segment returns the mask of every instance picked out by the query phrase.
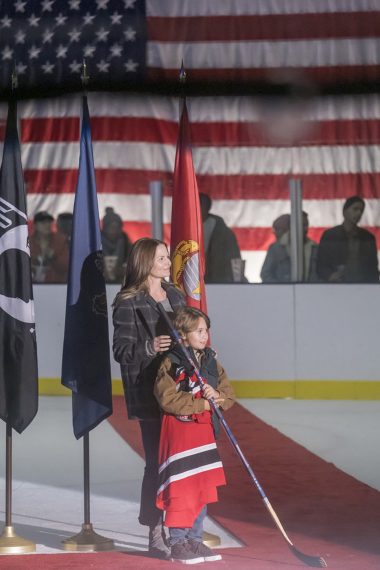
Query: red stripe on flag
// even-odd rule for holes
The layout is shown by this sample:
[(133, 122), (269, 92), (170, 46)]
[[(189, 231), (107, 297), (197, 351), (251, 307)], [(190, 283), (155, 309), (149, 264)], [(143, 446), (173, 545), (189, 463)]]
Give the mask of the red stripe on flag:
[[(238, 240), (239, 246), (242, 251), (251, 251), (266, 250), (275, 240), (272, 228), (267, 227), (253, 228), (238, 228), (234, 227), (233, 230)], [(319, 243), (321, 236), (328, 227), (310, 227), (308, 233), (308, 237), (313, 240)], [(365, 226), (375, 236), (379, 249), (380, 247), (380, 228), (376, 227), (371, 227)]]
[[(123, 227), (124, 231), (125, 231), (132, 242), (134, 242), (143, 237), (152, 237), (152, 224), (149, 222), (125, 221)], [(163, 224), (163, 239), (167, 245), (170, 243), (170, 224)]]
[[(288, 146), (333, 145), (380, 144), (380, 121), (374, 120), (302, 121), (302, 114), (298, 117), (300, 122), (298, 139), (286, 145), (266, 132), (267, 126), (259, 122), (217, 122), (201, 123), (193, 122), (191, 128), (194, 148), (207, 145), (216, 147), (223, 146), (235, 147), (248, 146), (256, 147), (265, 146), (279, 147)], [(273, 132), (276, 126), (276, 108), (271, 113), (271, 131)]]
[[(289, 199), (289, 181), (292, 175), (197, 175), (199, 191), (209, 194), (213, 199), (236, 200), (258, 199), (262, 200)], [(345, 199), (351, 195), (358, 194), (364, 198), (380, 198), (380, 173), (360, 173), (356, 174), (329, 174), (303, 175), (296, 177), (302, 179), (303, 199), (311, 200), (336, 199)], [(159, 171), (143, 170), (96, 169), (97, 192), (101, 194), (148, 194), (150, 181), (161, 181), (163, 185), (164, 196), (172, 196), (172, 173)], [(75, 193), (77, 178), (77, 170), (54, 169), (49, 170), (25, 170), (24, 174), (28, 193), (51, 194)]]
[[(152, 181), (162, 181), (165, 195), (171, 195), (172, 181), (173, 174), (168, 172), (143, 170), (101, 169), (96, 169), (95, 173), (98, 193), (121, 194), (149, 194), (149, 183)], [(60, 194), (75, 193), (78, 174), (77, 169), (46, 169), (42, 170), (34, 169), (25, 170), (24, 175), (28, 194), (32, 193), (45, 194), (55, 193)]]
[[(135, 117), (117, 117), (108, 116), (104, 117), (92, 117), (91, 122), (92, 141), (138, 141), (155, 142), (175, 144), (178, 128), (177, 123), (160, 119)], [(23, 143), (38, 142), (71, 142), (79, 140), (80, 121), (78, 117), (48, 117), (44, 118), (35, 118), (21, 119), (21, 137)]]
[(289, 199), (289, 181), (292, 177), (302, 180), (303, 200), (344, 199), (352, 195), (359, 195), (365, 198), (376, 198), (380, 196), (380, 173), (338, 174), (315, 174), (309, 175), (303, 174), (298, 176), (288, 175), (222, 175), (197, 175), (199, 191), (207, 193), (214, 199), (239, 199), (243, 200), (250, 199), (272, 200), (277, 199)]
[(94, 117), (92, 120), (92, 137), (94, 141), (127, 141), (150, 142), (164, 144), (171, 144), (175, 145), (178, 131), (178, 124), (175, 122), (152, 118), (142, 117)]
[[(292, 81), (294, 77), (294, 68), (236, 68), (220, 68), (186, 69), (188, 80), (194, 82), (198, 81), (208, 83), (211, 81), (220, 82), (221, 87), (220, 94), (223, 94), (227, 85), (231, 82), (253, 82), (262, 81), (272, 83), (272, 82), (285, 84), (288, 72), (288, 80)], [(307, 68), (297, 67), (297, 77), (303, 77), (317, 83), (322, 86), (325, 85), (342, 83), (345, 84), (356, 81), (378, 81), (380, 74), (380, 65), (344, 65), (340, 66), (333, 66), (311, 67)], [(163, 68), (149, 67), (147, 71), (150, 80), (155, 81), (161, 81), (165, 80), (174, 81), (178, 81), (178, 69), (167, 69)], [(250, 87), (245, 84), (245, 93), (250, 92)], [(215, 86), (215, 92), (219, 89)], [(240, 85), (240, 89), (244, 88)]]
[[(269, 227), (243, 228), (232, 227), (238, 241), (241, 251), (265, 251), (275, 240), (272, 228)], [(130, 222), (126, 221), (124, 224), (124, 230), (128, 235), (132, 241), (145, 237), (151, 237), (151, 224), (148, 222)], [(309, 238), (319, 243), (322, 234), (328, 227), (310, 227), (308, 234)], [(376, 227), (371, 227), (365, 226), (375, 236), (379, 249), (380, 247), (380, 228)], [(164, 224), (163, 232), (165, 242), (170, 244), (170, 224)]]
[(186, 43), (191, 42), (198, 42), (266, 40), (293, 40), (353, 37), (357, 38), (374, 37), (378, 35), (378, 22), (376, 14), (369, 12), (351, 13), (290, 14), (268, 15), (259, 15), (187, 17), (178, 18), (164, 17), (150, 17), (147, 21), (148, 35), (149, 41)]
[(79, 141), (80, 123), (79, 117), (44, 117), (40, 118), (25, 118), (21, 119), (21, 142), (24, 143), (49, 142), (68, 142)]
[(132, 194), (148, 194), (150, 181), (161, 181), (163, 188), (163, 193), (167, 196), (172, 194), (172, 188), (173, 172), (142, 170), (96, 169), (96, 175), (97, 189), (99, 193)]
[(24, 170), (24, 177), (26, 186), (27, 194), (47, 194), (54, 193), (58, 194), (75, 193), (78, 176), (78, 169), (33, 169), (33, 170)]
[[(318, 243), (319, 243), (320, 240), (323, 233), (327, 228), (315, 227), (311, 227), (308, 232), (308, 236), (312, 239)], [(366, 226), (360, 226), (371, 232), (374, 236), (376, 240), (378, 250), (380, 247), (380, 228), (378, 227)]]
[[(145, 117), (93, 117), (91, 123), (93, 141), (106, 141), (141, 142), (167, 144), (176, 145), (178, 126), (177, 122)], [(258, 121), (242, 121), (230, 122), (215, 121), (211, 122), (192, 122), (191, 127), (191, 134), (194, 148), (208, 145), (216, 147), (226, 146), (233, 147), (250, 146), (254, 147), (267, 146), (284, 146), (272, 138), (266, 131), (266, 127)], [(300, 131), (299, 140), (290, 146), (312, 145), (363, 144), (380, 144), (380, 120), (359, 120), (304, 121)], [(72, 142), (78, 140), (79, 130), (79, 119), (75, 118), (43, 119), (22, 119), (22, 142)], [(271, 115), (276, 122), (276, 113)]]

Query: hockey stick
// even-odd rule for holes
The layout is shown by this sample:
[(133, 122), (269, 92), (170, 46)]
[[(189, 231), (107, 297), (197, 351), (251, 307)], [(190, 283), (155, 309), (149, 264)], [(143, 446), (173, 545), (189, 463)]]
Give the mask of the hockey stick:
[[(273, 520), (289, 547), (291, 551), (297, 558), (310, 567), (328, 567), (325, 561), (322, 557), (312, 556), (305, 554), (296, 548), (288, 536), (278, 517), (252, 469), (244, 455), (238, 443), (219, 408), (212, 397), (209, 402), (223, 427), (232, 445), (235, 449), (246, 470), (250, 476)], [(200, 374), (199, 370), (178, 332), (174, 327), (171, 321), (161, 303), (157, 303), (158, 308), (162, 316), (165, 320), (169, 328), (170, 334), (174, 340), (179, 344), (184, 355), (193, 368), (201, 387), (205, 385), (205, 382)]]

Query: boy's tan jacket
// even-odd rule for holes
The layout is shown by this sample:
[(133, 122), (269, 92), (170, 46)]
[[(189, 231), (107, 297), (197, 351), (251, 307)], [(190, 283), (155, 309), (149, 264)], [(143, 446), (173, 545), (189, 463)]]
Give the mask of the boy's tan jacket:
[[(189, 415), (204, 412), (206, 399), (202, 398), (196, 398), (190, 393), (176, 390), (177, 386), (174, 379), (174, 371), (176, 367), (172, 362), (168, 356), (162, 362), (160, 366), (154, 388), (154, 394), (160, 407), (164, 412), (175, 415)], [(234, 404), (235, 398), (233, 389), (223, 368), (217, 360), (218, 382), (217, 389), (224, 401), (221, 410), (227, 410)]]

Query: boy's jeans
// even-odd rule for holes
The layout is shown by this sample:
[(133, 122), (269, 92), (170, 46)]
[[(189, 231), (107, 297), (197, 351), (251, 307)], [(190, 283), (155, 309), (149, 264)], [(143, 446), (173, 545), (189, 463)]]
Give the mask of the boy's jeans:
[(177, 543), (184, 542), (190, 539), (198, 542), (202, 542), (203, 534), (203, 525), (204, 519), (207, 513), (207, 507), (205, 506), (200, 512), (198, 516), (194, 522), (192, 528), (179, 528), (173, 527), (169, 528), (169, 541), (170, 547)]

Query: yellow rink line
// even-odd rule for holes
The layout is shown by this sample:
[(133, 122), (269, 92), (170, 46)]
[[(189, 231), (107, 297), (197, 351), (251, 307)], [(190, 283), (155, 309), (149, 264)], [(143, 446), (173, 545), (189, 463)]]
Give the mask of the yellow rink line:
[[(260, 380), (231, 380), (237, 398), (283, 398), (333, 400), (380, 400), (380, 381), (324, 380), (300, 380), (296, 381), (286, 380), (282, 381)], [(70, 395), (71, 391), (61, 385), (59, 378), (39, 378), (39, 394), (44, 395)], [(124, 395), (121, 379), (113, 379), (112, 384), (113, 395)]]

